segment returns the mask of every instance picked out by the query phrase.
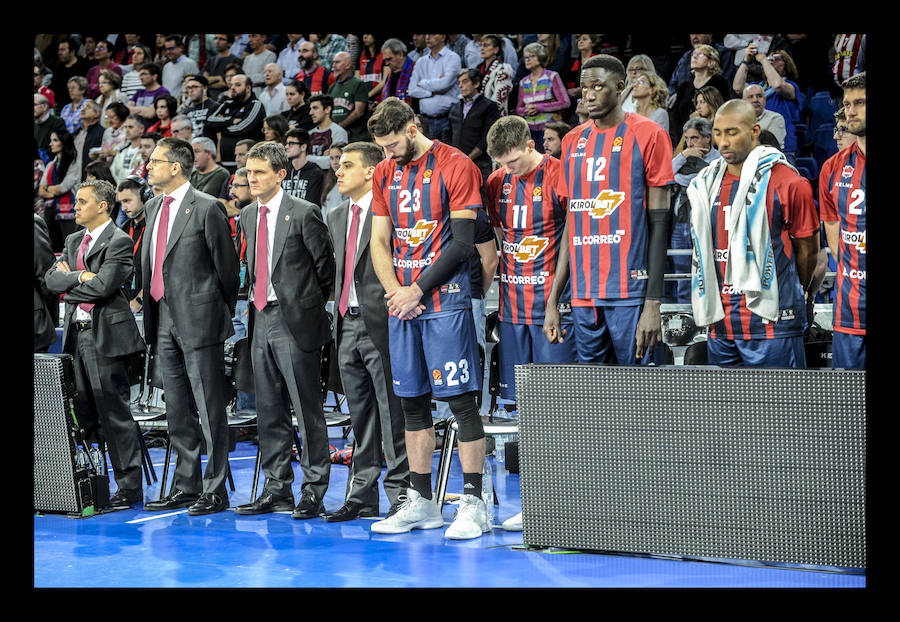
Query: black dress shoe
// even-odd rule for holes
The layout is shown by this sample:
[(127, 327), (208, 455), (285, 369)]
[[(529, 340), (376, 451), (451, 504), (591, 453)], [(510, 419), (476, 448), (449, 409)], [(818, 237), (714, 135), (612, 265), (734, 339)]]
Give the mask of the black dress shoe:
[(292, 519), (309, 519), (323, 514), (325, 510), (323, 501), (316, 499), (312, 494), (304, 494), (300, 502), (292, 512)]
[(283, 511), (293, 511), (294, 507), (293, 498), (289, 496), (279, 497), (270, 492), (264, 491), (261, 496), (251, 503), (238, 506), (235, 510), (235, 514), (246, 515), (253, 515)]
[(114, 509), (121, 508), (127, 508), (143, 501), (143, 490), (139, 488), (137, 489), (119, 489), (110, 499), (110, 507)]
[(204, 515), (216, 513), (223, 511), (229, 507), (229, 501), (227, 495), (215, 493), (203, 492), (195, 503), (188, 508), (188, 514), (193, 515)]
[(333, 513), (324, 515), (323, 518), (328, 522), (339, 522), (353, 520), (357, 518), (372, 517), (378, 516), (378, 509), (370, 506), (364, 506), (358, 503), (351, 501), (347, 501), (340, 509)]
[(179, 490), (175, 490), (169, 495), (161, 500), (149, 502), (144, 504), (144, 510), (151, 511), (159, 511), (177, 509), (191, 506), (199, 499), (199, 494), (187, 493)]

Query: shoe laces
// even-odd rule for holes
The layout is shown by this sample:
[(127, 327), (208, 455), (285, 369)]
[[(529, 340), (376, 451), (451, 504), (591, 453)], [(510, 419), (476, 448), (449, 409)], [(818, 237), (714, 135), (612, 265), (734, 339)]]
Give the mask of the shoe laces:
[(474, 521), (476, 520), (479, 507), (478, 498), (473, 495), (464, 495), (459, 499), (459, 504), (454, 519), (464, 517)]

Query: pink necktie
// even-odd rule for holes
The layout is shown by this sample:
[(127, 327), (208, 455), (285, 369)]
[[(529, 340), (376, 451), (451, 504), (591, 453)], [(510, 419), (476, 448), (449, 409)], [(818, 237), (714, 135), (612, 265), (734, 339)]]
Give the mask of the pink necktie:
[(155, 262), (152, 272), (152, 276), (150, 292), (152, 297), (155, 301), (159, 301), (164, 294), (163, 273), (163, 265), (167, 243), (169, 214), (169, 208), (174, 199), (169, 196), (164, 197), (157, 231), (155, 249)]
[(353, 274), (356, 257), (359, 220), (359, 215), (361, 210), (360, 206), (356, 204), (352, 204), (352, 216), (350, 228), (348, 236), (343, 277), (342, 291), (339, 303), (339, 311), (342, 318), (345, 315), (348, 309), (350, 285), (353, 280)]
[(254, 305), (258, 311), (262, 311), (267, 303), (268, 275), (268, 236), (267, 217), (268, 207), (260, 205), (259, 208), (260, 212), (256, 244), (256, 260), (254, 292)]
[[(84, 261), (84, 257), (87, 251), (91, 238), (89, 233), (86, 232), (80, 245), (76, 261), (76, 268), (79, 270), (87, 270)], [(90, 313), (91, 310), (95, 304), (89, 303), (81, 303), (77, 306), (84, 311)]]

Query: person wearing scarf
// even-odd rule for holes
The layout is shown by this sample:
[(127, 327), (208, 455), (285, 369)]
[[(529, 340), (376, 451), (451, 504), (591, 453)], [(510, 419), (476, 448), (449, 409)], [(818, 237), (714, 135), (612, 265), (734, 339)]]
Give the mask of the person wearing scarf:
[(776, 149), (758, 144), (760, 130), (753, 107), (745, 100), (730, 100), (717, 111), (712, 132), (722, 157), (698, 173), (687, 189), (691, 207), (691, 233), (693, 240), (691, 299), (694, 319), (698, 326), (708, 326), (708, 362), (712, 365), (806, 367), (802, 333), (807, 329), (806, 300), (818, 253), (818, 221), (811, 187)]

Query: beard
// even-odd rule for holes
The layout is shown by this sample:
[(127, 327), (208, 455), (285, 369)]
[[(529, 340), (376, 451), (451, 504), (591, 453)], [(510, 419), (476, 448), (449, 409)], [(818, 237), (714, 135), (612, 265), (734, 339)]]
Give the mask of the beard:
[(406, 165), (412, 161), (414, 154), (414, 150), (412, 142), (408, 137), (404, 137), (406, 142), (406, 148), (402, 156), (395, 156), (394, 159), (398, 166), (402, 167)]

